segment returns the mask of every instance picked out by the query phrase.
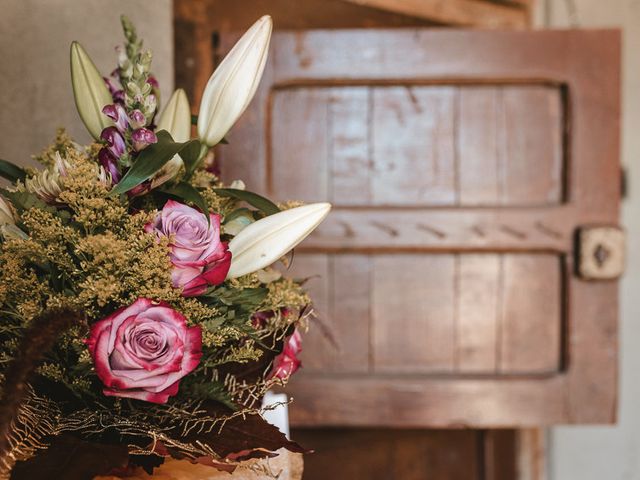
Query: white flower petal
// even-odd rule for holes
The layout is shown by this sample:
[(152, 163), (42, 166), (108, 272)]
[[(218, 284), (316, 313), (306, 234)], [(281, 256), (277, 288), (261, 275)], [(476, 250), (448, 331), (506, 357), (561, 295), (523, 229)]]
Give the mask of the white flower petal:
[(272, 264), (292, 249), (308, 236), (324, 219), (328, 214), (331, 208), (330, 203), (316, 203), (283, 211), (259, 220), (246, 227), (235, 237), (229, 242), (229, 249), (232, 253), (231, 265), (227, 278), (236, 278), (264, 268)]

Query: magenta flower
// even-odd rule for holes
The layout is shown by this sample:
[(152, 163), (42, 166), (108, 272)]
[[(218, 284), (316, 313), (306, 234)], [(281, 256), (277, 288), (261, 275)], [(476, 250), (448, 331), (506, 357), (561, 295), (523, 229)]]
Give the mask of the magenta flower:
[(112, 182), (115, 186), (121, 179), (121, 175), (117, 165), (117, 160), (110, 151), (106, 148), (102, 148), (98, 154), (99, 163), (102, 165), (106, 172), (110, 174)]
[(126, 112), (123, 106), (119, 104), (113, 104), (103, 107), (102, 112), (115, 122), (116, 127), (120, 133), (124, 133), (127, 129), (129, 125), (129, 120)]
[(118, 104), (124, 104), (124, 92), (120, 85), (119, 78), (118, 69), (116, 69), (111, 73), (110, 77), (103, 77), (104, 80), (110, 92), (114, 102)]
[(139, 128), (133, 132), (132, 137), (133, 147), (135, 151), (141, 151), (149, 145), (157, 142), (157, 138), (154, 132), (146, 128)]
[(125, 141), (123, 137), (116, 127), (107, 127), (102, 131), (101, 135), (101, 139), (106, 142), (108, 151), (116, 158), (119, 158), (125, 153), (126, 147)]
[(146, 119), (144, 115), (140, 110), (136, 109), (130, 113), (129, 117), (129, 121), (133, 129), (137, 129), (146, 126)]
[(295, 373), (301, 366), (301, 362), (298, 357), (302, 350), (301, 346), (302, 338), (298, 330), (295, 330), (293, 334), (285, 340), (283, 352), (274, 359), (272, 370), (267, 378), (273, 378), (286, 379)]
[(158, 90), (159, 88), (159, 83), (155, 76), (151, 75), (148, 76), (147, 83), (149, 84), (154, 88), (152, 89)]
[(208, 224), (205, 215), (197, 210), (175, 201), (169, 200), (153, 222), (146, 225), (145, 230), (149, 233), (154, 233), (159, 237), (171, 237), (170, 256), (173, 265), (172, 276), (173, 287), (183, 288), (182, 296), (189, 297), (202, 295), (212, 285), (217, 285), (225, 281), (231, 262), (231, 256), (226, 243), (220, 241), (220, 216), (216, 214), (210, 214), (210, 224)]
[(133, 197), (140, 196), (145, 194), (149, 191), (151, 190), (151, 183), (150, 181), (146, 181), (138, 185), (127, 192), (127, 196)]
[(103, 393), (108, 396), (132, 398), (160, 404), (167, 402), (169, 397), (177, 394), (181, 378), (193, 371), (199, 364), (201, 356), (201, 329), (197, 326), (188, 328), (185, 317), (163, 302), (156, 302), (142, 297), (128, 307), (121, 308), (106, 318), (92, 325), (86, 344), (94, 362), (96, 373), (105, 386)]

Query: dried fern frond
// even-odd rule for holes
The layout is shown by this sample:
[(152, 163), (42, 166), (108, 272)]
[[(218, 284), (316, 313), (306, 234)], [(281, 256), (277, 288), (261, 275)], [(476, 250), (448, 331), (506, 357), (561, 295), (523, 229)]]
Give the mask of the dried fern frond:
[(0, 458), (3, 464), (11, 462), (11, 458), (6, 459), (12, 450), (10, 439), (15, 437), (13, 431), (20, 428), (19, 417), (25, 415), (27, 411), (23, 408), (23, 403), (28, 397), (30, 389), (28, 382), (30, 376), (38, 366), (44, 356), (52, 347), (59, 336), (74, 324), (80, 320), (79, 315), (75, 312), (64, 309), (57, 309), (49, 311), (33, 320), (25, 331), (16, 354), (6, 370), (0, 402)]
[(13, 465), (18, 461), (28, 460), (40, 450), (48, 448), (46, 438), (56, 434), (59, 430), (59, 421), (61, 417), (61, 413), (57, 405), (53, 402), (37, 396), (31, 387), (27, 385), (27, 391), (6, 436), (7, 448), (7, 453), (0, 458), (0, 480), (8, 479)]

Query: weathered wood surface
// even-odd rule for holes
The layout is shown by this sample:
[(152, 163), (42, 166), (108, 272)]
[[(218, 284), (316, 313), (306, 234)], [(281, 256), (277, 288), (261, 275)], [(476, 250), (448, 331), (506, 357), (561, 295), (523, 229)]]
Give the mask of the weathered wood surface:
[(326, 222), (298, 249), (293, 271), (320, 274), (322, 278), (310, 281), (322, 319), (340, 347), (336, 352), (313, 326), (306, 343), (306, 368), (292, 381), (292, 422), (297, 425), (437, 427), (531, 426), (564, 423), (612, 422), (615, 418), (617, 382), (617, 282), (585, 282), (574, 275), (575, 230), (585, 224), (617, 224), (619, 204), (619, 33), (610, 31), (499, 32), (380, 30), (376, 31), (316, 31), (276, 34), (264, 80), (256, 99), (219, 152), (227, 179), (244, 178), (249, 187), (280, 199), (331, 200), (337, 206)]
[(305, 456), (305, 480), (324, 480), (329, 479), (344, 480), (425, 480), (515, 480), (516, 476), (517, 434), (510, 430), (484, 431), (403, 430), (359, 429), (294, 430), (295, 440), (314, 446), (315, 453)]
[(463, 27), (502, 28), (526, 28), (530, 23), (530, 6), (523, 2), (494, 2), (490, 0), (342, 0), (354, 4), (377, 8), (391, 12), (418, 17), (442, 24)]
[(262, 15), (269, 14), (273, 17), (275, 30), (296, 30), (318, 28), (333, 29), (414, 26), (428, 26), (437, 23), (423, 18), (414, 17), (350, 3), (340, 0), (243, 0), (235, 3), (225, 0), (174, 0), (175, 31), (175, 57), (176, 85), (185, 88), (195, 113), (208, 78), (212, 74), (214, 66), (220, 59), (219, 39), (221, 35), (245, 30)]

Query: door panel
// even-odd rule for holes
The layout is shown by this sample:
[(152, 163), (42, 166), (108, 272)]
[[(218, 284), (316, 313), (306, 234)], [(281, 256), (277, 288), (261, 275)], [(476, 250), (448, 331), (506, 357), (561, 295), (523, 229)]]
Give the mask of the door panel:
[(563, 187), (564, 156), (562, 143), (565, 113), (560, 89), (538, 85), (472, 86), (405, 86), (288, 88), (274, 92), (269, 122), (272, 126), (269, 176), (273, 192), (284, 192), (306, 201), (331, 201), (338, 207), (361, 206), (505, 206), (558, 204), (562, 199)]
[(314, 334), (307, 336), (302, 357), (306, 372), (349, 374), (360, 372), (401, 375), (422, 374), (552, 374), (560, 371), (561, 334), (563, 319), (560, 295), (563, 273), (560, 259), (553, 255), (497, 254), (381, 254), (377, 255), (297, 254), (289, 273), (300, 278), (308, 278), (317, 313), (333, 336)]
[(304, 369), (292, 379), (291, 422), (299, 426), (489, 427), (612, 422), (616, 417), (617, 281), (585, 281), (576, 275), (575, 231), (589, 225), (617, 225), (619, 204), (619, 32), (607, 31), (499, 32), (395, 29), (275, 33), (264, 80), (254, 101), (218, 153), (226, 179), (244, 178), (250, 188), (282, 200), (333, 201), (335, 209), (319, 229), (297, 249), (292, 272), (309, 280), (320, 319), (305, 338)]

